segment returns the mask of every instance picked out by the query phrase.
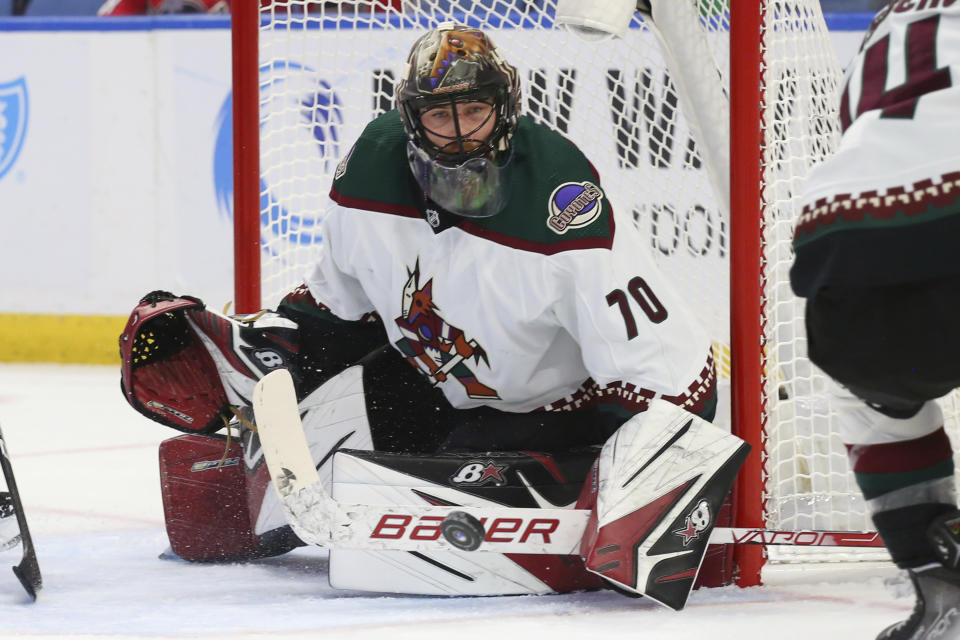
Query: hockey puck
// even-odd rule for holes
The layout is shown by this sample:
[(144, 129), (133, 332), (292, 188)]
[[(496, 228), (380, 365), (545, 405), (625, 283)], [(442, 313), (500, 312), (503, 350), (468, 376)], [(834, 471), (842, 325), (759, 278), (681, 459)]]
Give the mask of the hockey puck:
[(452, 545), (460, 550), (469, 551), (477, 550), (485, 536), (484, 527), (478, 519), (468, 513), (460, 511), (454, 511), (447, 515), (441, 524), (441, 531), (444, 538)]

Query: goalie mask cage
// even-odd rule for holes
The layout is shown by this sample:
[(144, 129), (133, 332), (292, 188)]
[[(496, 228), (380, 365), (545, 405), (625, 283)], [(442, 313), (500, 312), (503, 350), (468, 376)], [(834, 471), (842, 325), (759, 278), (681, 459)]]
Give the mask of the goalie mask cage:
[[(737, 526), (792, 530), (868, 530), (872, 527), (835, 430), (833, 413), (823, 392), (828, 380), (805, 359), (802, 303), (790, 292), (791, 239), (803, 177), (836, 145), (839, 135), (835, 98), (842, 74), (817, 0), (654, 0), (657, 29), (652, 30), (637, 14), (623, 38), (590, 43), (556, 24), (556, 0), (361, 0), (328, 2), (280, 1), (233, 3), (236, 306), (241, 313), (275, 306), (285, 293), (301, 282), (322, 240), (319, 233), (333, 174), (369, 120), (393, 107), (393, 91), (410, 47), (423, 30), (449, 20), (484, 29), (521, 75), (525, 113), (573, 140), (596, 166), (620, 224), (637, 224), (649, 242), (635, 250), (650, 251), (694, 307), (712, 335), (722, 394), (717, 423), (728, 424), (755, 448), (735, 487)], [(741, 546), (736, 549), (740, 585), (758, 584), (762, 565), (887, 559), (886, 551)], [(951, 399), (944, 408), (948, 417), (956, 413)]]

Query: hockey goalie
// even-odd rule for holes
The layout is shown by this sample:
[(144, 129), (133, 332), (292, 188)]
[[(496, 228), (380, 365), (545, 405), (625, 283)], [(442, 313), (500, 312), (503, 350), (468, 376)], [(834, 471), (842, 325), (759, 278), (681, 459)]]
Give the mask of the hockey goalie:
[[(590, 509), (592, 514), (581, 542), (566, 554), (475, 552), (453, 549), (431, 552), (346, 548), (331, 543), (329, 578), (333, 587), (421, 594), (509, 594), (559, 592), (609, 586), (681, 609), (699, 572), (706, 585), (730, 580), (730, 553), (716, 547), (701, 571), (710, 531), (724, 515), (724, 500), (748, 447), (710, 424), (717, 403), (710, 341), (688, 307), (641, 247), (650, 245), (632, 225), (617, 225), (594, 167), (570, 141), (521, 114), (518, 74), (482, 31), (450, 23), (428, 31), (414, 43), (396, 93), (396, 107), (369, 124), (337, 168), (322, 232), (324, 244), (304, 284), (288, 294), (275, 310), (231, 318), (209, 310), (199, 299), (156, 291), (141, 299), (120, 339), (124, 398), (143, 415), (187, 433), (162, 443), (160, 459), (167, 529), (173, 552), (190, 561), (236, 560), (281, 554), (315, 539), (309, 530), (273, 490), (250, 407), (257, 382), (272, 371), (285, 368), (293, 378), (298, 413), (322, 491), (338, 501), (373, 504)], [(239, 425), (240, 443), (219, 434), (230, 423)], [(486, 537), (513, 534), (508, 523), (493, 531), (487, 524)]]

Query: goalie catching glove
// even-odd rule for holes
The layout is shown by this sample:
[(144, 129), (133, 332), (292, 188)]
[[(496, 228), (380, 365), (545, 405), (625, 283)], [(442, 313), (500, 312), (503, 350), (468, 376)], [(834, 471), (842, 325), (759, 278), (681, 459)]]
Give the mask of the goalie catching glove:
[(299, 342), (296, 323), (275, 313), (263, 312), (250, 316), (228, 317), (209, 310), (199, 299), (188, 296), (176, 296), (166, 291), (154, 291), (143, 297), (131, 314), (119, 341), (122, 364), (121, 386), (125, 398), (137, 411), (157, 422), (188, 433), (211, 433), (223, 427), (232, 415), (231, 407), (249, 406), (254, 385), (259, 378), (276, 368), (286, 368), (296, 375), (294, 364)]

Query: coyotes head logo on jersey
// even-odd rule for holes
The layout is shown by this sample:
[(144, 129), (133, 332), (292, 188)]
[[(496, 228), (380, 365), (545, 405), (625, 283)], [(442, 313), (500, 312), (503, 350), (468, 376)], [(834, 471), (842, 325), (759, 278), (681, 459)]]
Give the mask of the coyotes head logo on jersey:
[(425, 374), (434, 385), (444, 382), (451, 377), (457, 380), (464, 388), (469, 397), (475, 399), (500, 399), (497, 391), (481, 383), (467, 364), (472, 357), (476, 365), (482, 360), (489, 367), (485, 350), (473, 339), (467, 340), (462, 330), (447, 323), (439, 314), (439, 309), (433, 301), (433, 278), (420, 286), (419, 260), (413, 270), (408, 269), (408, 278), (402, 294), (402, 314), (394, 319), (403, 336), (395, 344), (411, 364)]

